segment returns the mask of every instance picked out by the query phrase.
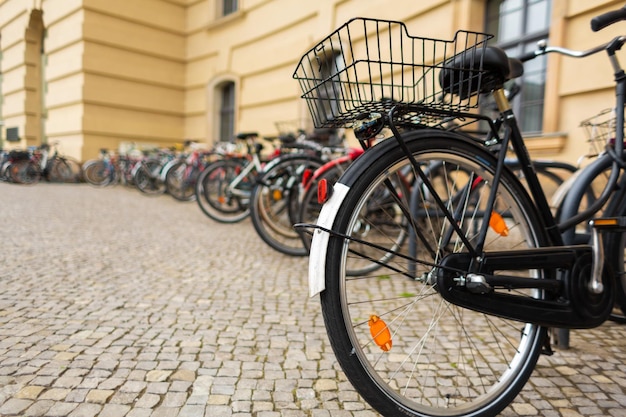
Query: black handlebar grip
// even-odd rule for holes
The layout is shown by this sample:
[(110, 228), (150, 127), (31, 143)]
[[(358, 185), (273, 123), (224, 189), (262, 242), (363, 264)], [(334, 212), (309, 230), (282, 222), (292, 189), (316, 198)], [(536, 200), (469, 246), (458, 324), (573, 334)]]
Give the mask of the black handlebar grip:
[(591, 21), (591, 27), (592, 31), (596, 32), (618, 21), (626, 20), (626, 5), (622, 9), (611, 11), (595, 17)]
[(537, 57), (539, 55), (535, 52), (537, 51), (532, 51), (524, 53), (520, 56), (519, 56), (516, 58), (522, 62), (525, 62), (533, 59)]

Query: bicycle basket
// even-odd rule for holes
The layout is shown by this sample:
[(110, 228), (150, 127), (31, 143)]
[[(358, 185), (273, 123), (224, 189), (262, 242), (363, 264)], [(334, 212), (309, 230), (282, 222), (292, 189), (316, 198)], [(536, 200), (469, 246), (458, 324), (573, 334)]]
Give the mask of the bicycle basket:
[(614, 144), (616, 124), (614, 109), (613, 108), (603, 110), (597, 114), (580, 122), (580, 126), (584, 128), (589, 144), (589, 154), (585, 155), (587, 157), (593, 157), (597, 156), (604, 151), (606, 146)]
[[(400, 22), (365, 18), (355, 18), (344, 24), (306, 53), (301, 59), (293, 75), (298, 81), (316, 127), (348, 127), (361, 114), (369, 112), (387, 112), (398, 104), (417, 105), (422, 113), (441, 115), (465, 111), (478, 106), (478, 98), (476, 93), (480, 91), (483, 71), (482, 53), (490, 36), (482, 33), (459, 31), (451, 41), (410, 36), (404, 23)], [(463, 61), (463, 70), (458, 64)]]

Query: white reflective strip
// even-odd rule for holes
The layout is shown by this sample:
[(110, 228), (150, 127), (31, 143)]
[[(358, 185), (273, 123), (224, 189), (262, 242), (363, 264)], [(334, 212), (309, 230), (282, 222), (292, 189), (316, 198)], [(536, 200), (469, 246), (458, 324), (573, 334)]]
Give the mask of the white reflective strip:
[[(319, 229), (314, 229), (313, 238), (309, 258), (309, 286), (310, 298), (325, 290), (325, 270), (326, 252), (330, 234)], [(316, 225), (331, 230), (338, 210), (350, 188), (340, 183), (336, 183), (333, 188), (333, 192), (329, 200), (323, 206)]]

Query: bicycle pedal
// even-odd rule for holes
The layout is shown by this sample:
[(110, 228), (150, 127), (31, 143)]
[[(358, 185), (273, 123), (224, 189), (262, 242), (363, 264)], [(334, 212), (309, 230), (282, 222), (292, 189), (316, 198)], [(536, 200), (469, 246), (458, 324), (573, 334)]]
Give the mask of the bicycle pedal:
[(626, 217), (622, 216), (620, 217), (613, 217), (597, 218), (590, 221), (589, 224), (594, 228), (600, 231), (617, 231), (621, 232), (626, 231)]

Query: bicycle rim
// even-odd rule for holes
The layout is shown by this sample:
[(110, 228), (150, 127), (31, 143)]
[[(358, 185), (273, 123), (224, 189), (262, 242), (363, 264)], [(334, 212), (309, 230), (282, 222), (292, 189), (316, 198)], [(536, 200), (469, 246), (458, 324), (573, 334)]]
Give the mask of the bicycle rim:
[(196, 181), (199, 175), (199, 170), (193, 167), (188, 166), (185, 162), (178, 162), (169, 169), (165, 177), (166, 189), (171, 196), (180, 201), (191, 201), (196, 198), (195, 189), (196, 185)]
[(83, 175), (86, 181), (90, 184), (96, 186), (106, 186), (110, 184), (115, 180), (116, 176), (115, 171), (113, 166), (103, 161), (94, 161), (90, 163), (86, 163), (83, 167)]
[(293, 228), (294, 220), (294, 213), (298, 211), (299, 188), (302, 174), (306, 168), (313, 169), (321, 166), (321, 161), (310, 157), (289, 155), (289, 156), (277, 161), (262, 174), (252, 192), (250, 209), (252, 223), (257, 233), (265, 243), (274, 249), (282, 253), (293, 256), (304, 256), (308, 253), (297, 231)]
[(202, 173), (196, 185), (196, 200), (203, 212), (213, 220), (224, 223), (235, 223), (243, 220), (250, 215), (249, 203), (252, 184), (254, 183), (254, 174), (250, 173), (247, 177), (243, 179), (235, 191), (231, 188), (231, 184), (243, 168), (243, 161), (235, 160), (222, 160), (209, 165)]
[(63, 159), (58, 157), (51, 160), (48, 165), (49, 167), (48, 180), (51, 182), (61, 182), (63, 183), (74, 182), (75, 175), (70, 164)]
[[(349, 238), (336, 236), (329, 239), (326, 257), (326, 288), (321, 297), (323, 314), (330, 340), (338, 360), (349, 379), (365, 399), (383, 415), (439, 416), (494, 415), (508, 405), (521, 389), (532, 372), (545, 336), (545, 328), (498, 318), (454, 306), (440, 297), (436, 287), (437, 267), (446, 254), (466, 251), (466, 247), (435, 205), (432, 192), (415, 180), (412, 196), (419, 204), (413, 204), (410, 223), (406, 217), (411, 197), (398, 187), (403, 181), (408, 164), (406, 157), (388, 144), (349, 169), (349, 189), (337, 212), (332, 230)], [(444, 204), (455, 217), (467, 240), (474, 243), (482, 222), (481, 209), (490, 190), (493, 157), (470, 144), (444, 137), (432, 139), (409, 135), (406, 142)], [(528, 198), (520, 184), (508, 173), (503, 178), (495, 205), (509, 229), (506, 237), (490, 230), (485, 241), (485, 250), (537, 246), (545, 237)], [(409, 249), (411, 241), (398, 246), (396, 227), (413, 223), (413, 254)], [(394, 258), (378, 263), (379, 269), (350, 277), (348, 271), (356, 271), (391, 252), (395, 253)], [(401, 201), (391, 204), (387, 198), (381, 206), (377, 202), (381, 195), (390, 194), (389, 184), (394, 184), (394, 192)], [(379, 340), (385, 329), (389, 331), (389, 341)], [(538, 271), (525, 271), (529, 277), (538, 277)], [(440, 163), (440, 169), (427, 170), (434, 163)], [(383, 323), (383, 330), (375, 329), (379, 320)]]
[(40, 172), (37, 165), (33, 162), (29, 160), (19, 161), (13, 163), (10, 167), (10, 177), (13, 182), (23, 184), (35, 184), (39, 182), (40, 178)]
[(162, 168), (162, 164), (156, 160), (148, 160), (139, 165), (134, 175), (134, 182), (137, 188), (142, 192), (149, 195), (158, 195), (163, 194), (166, 190), (166, 186), (161, 179), (160, 172)]

